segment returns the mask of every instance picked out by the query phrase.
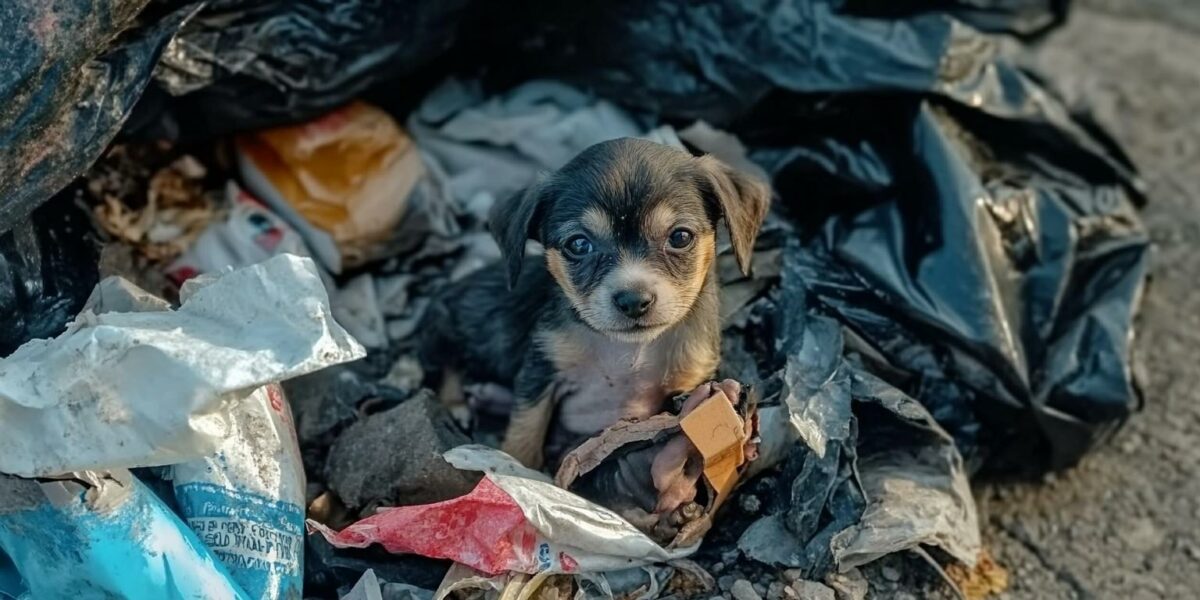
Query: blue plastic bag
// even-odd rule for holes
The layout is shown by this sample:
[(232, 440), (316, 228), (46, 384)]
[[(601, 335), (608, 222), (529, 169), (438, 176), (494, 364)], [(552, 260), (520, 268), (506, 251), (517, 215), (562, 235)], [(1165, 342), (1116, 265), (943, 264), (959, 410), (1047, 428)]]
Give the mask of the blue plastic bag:
[(0, 517), (0, 549), (11, 558), (33, 598), (69, 598), (83, 600), (95, 598), (170, 599), (250, 599), (220, 562), (153, 492), (124, 469), (106, 472), (82, 472), (69, 475), (67, 479), (42, 482), (11, 477), (0, 478), (0, 495), (5, 501)]

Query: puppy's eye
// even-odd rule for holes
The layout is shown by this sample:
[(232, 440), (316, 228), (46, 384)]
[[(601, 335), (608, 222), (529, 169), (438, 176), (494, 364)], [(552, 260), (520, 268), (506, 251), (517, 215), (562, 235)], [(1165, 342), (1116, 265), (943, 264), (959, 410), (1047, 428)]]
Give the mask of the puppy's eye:
[(668, 242), (671, 247), (675, 249), (684, 249), (691, 245), (694, 239), (694, 235), (691, 231), (681, 228), (673, 231), (668, 238)]
[(564, 247), (567, 253), (574, 257), (581, 257), (592, 252), (593, 248), (592, 242), (585, 236), (581, 235), (577, 235), (570, 238), (565, 242)]

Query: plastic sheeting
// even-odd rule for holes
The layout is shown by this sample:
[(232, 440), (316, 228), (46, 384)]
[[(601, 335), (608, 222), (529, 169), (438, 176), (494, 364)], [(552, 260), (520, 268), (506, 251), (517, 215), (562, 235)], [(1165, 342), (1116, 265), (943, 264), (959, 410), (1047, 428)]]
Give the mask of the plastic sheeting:
[(77, 598), (84, 600), (111, 598), (216, 598), (243, 600), (251, 598), (233, 580), (215, 556), (154, 492), (124, 469), (110, 472), (79, 472), (51, 481), (39, 482), (0, 475), (0, 551), (10, 554), (33, 598)]
[[(954, 442), (919, 403), (842, 356), (843, 330), (834, 319), (814, 313), (813, 297), (804, 289), (807, 273), (802, 267), (809, 252), (794, 241), (783, 248), (780, 282), (771, 292), (737, 312), (724, 333), (725, 369), (740, 373), (756, 371), (765, 391), (760, 417), (763, 441), (762, 467), (779, 463), (778, 484), (764, 496), (765, 515), (744, 527), (738, 536), (738, 547), (750, 558), (776, 566), (802, 569), (806, 577), (821, 577), (834, 568), (845, 570), (889, 553), (921, 546), (937, 546), (961, 562), (973, 563), (980, 548), (979, 529), (965, 467)], [(758, 345), (770, 344), (764, 360), (749, 358)], [(741, 522), (723, 525), (740, 531)]]
[(50, 2), (19, 0), (0, 4), (0, 233), (9, 230), (22, 218), (91, 165), (118, 132), (148, 82), (164, 46), (197, 5), (187, 5), (142, 27), (134, 28), (138, 14), (150, 0), (113, 0)]
[[(260, 386), (364, 356), (364, 349), (332, 320), (324, 287), (311, 260), (283, 254), (258, 265), (225, 274), (193, 279), (183, 289), (184, 304), (177, 310), (142, 312), (106, 312), (103, 304), (82, 313), (61, 337), (31, 341), (0, 362), (0, 419), (7, 432), (0, 440), (0, 472), (31, 477), (100, 468), (168, 465), (209, 455), (219, 448), (231, 425), (219, 410), (244, 401)], [(121, 286), (123, 281), (109, 278), (106, 285)], [(100, 303), (105, 298), (104, 285), (99, 288)], [(48, 440), (64, 440), (70, 443), (50, 444)], [(129, 294), (111, 294), (124, 300)]]
[[(1028, 126), (1038, 143), (1033, 148), (1001, 122), (923, 102), (878, 120), (871, 127), (887, 128), (894, 136), (885, 145), (864, 137), (825, 138), (825, 148), (795, 147), (788, 151), (762, 150), (757, 158), (790, 154), (775, 170), (778, 185), (836, 177), (836, 195), (863, 208), (812, 220), (793, 204), (798, 221), (815, 229), (802, 277), (818, 308), (834, 316), (850, 330), (850, 344), (875, 371), (918, 398), (953, 435), (974, 466), (1026, 473), (1069, 467), (1124, 420), (1138, 404), (1131, 368), (1132, 326), (1148, 265), (1148, 239), (1133, 208), (1133, 182), (1069, 140), (1063, 131), (1043, 125)], [(827, 170), (833, 157), (843, 165), (835, 175)], [(814, 202), (818, 212), (834, 200), (825, 197)]]
[(84, 212), (70, 205), (68, 198), (59, 197), (40, 207), (6, 233), (0, 234), (0, 318), (6, 325), (0, 329), (0, 356), (7, 356), (31, 338), (51, 337), (62, 332), (66, 323), (79, 312), (99, 278), (97, 263), (99, 256), (89, 230), (90, 225)]
[(144, 133), (194, 139), (310, 118), (362, 95), (370, 86), (408, 75), (454, 46), (469, 0), (410, 1), (404, 0), (210, 0), (204, 12), (188, 23), (170, 43), (154, 75), (156, 90), (140, 108), (142, 120), (153, 128)]

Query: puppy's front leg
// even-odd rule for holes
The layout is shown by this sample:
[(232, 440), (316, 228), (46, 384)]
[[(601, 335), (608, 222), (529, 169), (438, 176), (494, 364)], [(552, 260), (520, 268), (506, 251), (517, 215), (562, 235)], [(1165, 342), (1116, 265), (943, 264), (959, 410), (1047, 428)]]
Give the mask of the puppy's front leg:
[(540, 469), (544, 462), (544, 447), (557, 401), (557, 384), (550, 384), (534, 401), (520, 404), (515, 408), (508, 425), (501, 449), (524, 465), (534, 469)]
[(557, 404), (563, 393), (563, 384), (554, 380), (552, 366), (539, 356), (533, 356), (522, 368), (515, 381), (516, 404), (507, 427), (501, 449), (527, 467), (540, 469), (544, 462), (544, 447)]

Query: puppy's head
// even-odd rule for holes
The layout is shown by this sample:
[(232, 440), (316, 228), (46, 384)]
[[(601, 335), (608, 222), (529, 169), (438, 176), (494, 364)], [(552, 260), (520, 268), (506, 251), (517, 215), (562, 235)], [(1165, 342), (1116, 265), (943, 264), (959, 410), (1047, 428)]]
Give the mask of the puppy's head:
[(495, 205), (491, 215), (491, 226), (507, 264), (510, 287), (520, 275), (526, 241), (530, 238), (543, 243), (548, 269), (587, 326), (622, 341), (650, 341), (686, 316), (701, 293), (715, 257), (716, 223), (724, 219), (737, 261), (744, 272), (748, 270), (753, 243), (767, 210), (770, 192), (765, 184), (735, 171), (711, 157), (694, 157), (683, 151), (647, 141), (627, 138), (596, 144), (523, 193)]

